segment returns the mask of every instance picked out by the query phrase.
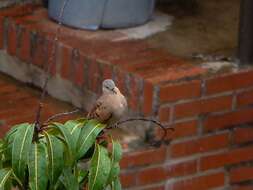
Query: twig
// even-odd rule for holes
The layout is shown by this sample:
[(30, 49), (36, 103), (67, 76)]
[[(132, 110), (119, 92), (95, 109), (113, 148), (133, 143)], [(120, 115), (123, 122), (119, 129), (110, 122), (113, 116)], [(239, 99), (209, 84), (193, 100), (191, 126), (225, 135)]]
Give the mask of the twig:
[(163, 131), (163, 135), (160, 141), (156, 142), (156, 145), (155, 143), (154, 146), (155, 146), (159, 145), (157, 143), (160, 142), (166, 142), (165, 137), (166, 139), (167, 134), (167, 130), (175, 131), (173, 130), (176, 130), (172, 127), (167, 127), (163, 126), (160, 122), (157, 121), (152, 119), (140, 118), (131, 118), (121, 121), (118, 122), (112, 127), (109, 128), (116, 128), (125, 123), (135, 121), (139, 121), (150, 122), (155, 124), (160, 127)]
[(64, 112), (56, 114), (48, 118), (43, 124), (43, 126), (46, 126), (47, 125), (52, 121), (58, 118), (70, 115), (77, 113), (81, 111), (80, 109), (78, 109), (68, 112)]
[[(50, 78), (49, 73), (51, 69), (53, 61), (53, 58), (56, 52), (56, 47), (58, 39), (58, 35), (59, 35), (62, 23), (59, 21), (57, 29), (53, 42), (53, 48), (51, 52), (51, 54), (49, 58), (49, 63), (45, 75), (46, 73), (46, 78), (42, 88), (42, 92), (40, 98), (38, 108), (36, 112), (35, 122), (35, 130), (33, 138), (33, 141), (38, 141), (38, 134), (41, 129), (41, 122), (40, 124), (41, 113), (43, 106), (43, 102), (45, 98), (46, 93), (46, 89), (49, 79)], [(68, 0), (65, 0), (61, 9), (60, 12), (59, 18), (61, 19), (63, 15), (64, 10), (68, 2)]]

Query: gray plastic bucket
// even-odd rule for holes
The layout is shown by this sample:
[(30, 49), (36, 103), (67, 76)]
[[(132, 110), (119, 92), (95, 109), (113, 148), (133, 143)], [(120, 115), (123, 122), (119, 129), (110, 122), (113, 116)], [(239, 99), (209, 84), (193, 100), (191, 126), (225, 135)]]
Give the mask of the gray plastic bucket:
[[(69, 0), (64, 10), (64, 13), (61, 19), (61, 22), (66, 25), (77, 28), (88, 29), (95, 30), (99, 28), (116, 28), (131, 27), (142, 24), (146, 22), (151, 18), (154, 8), (155, 0)], [(60, 21), (59, 15), (65, 0), (49, 0), (49, 17), (57, 21)]]

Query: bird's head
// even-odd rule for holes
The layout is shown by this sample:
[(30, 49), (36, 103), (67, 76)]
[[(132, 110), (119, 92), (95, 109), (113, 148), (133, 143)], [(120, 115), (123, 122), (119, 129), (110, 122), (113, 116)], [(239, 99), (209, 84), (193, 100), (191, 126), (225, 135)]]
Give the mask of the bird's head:
[(103, 93), (116, 93), (115, 89), (117, 88), (113, 80), (111, 79), (107, 79), (103, 81), (102, 87)]

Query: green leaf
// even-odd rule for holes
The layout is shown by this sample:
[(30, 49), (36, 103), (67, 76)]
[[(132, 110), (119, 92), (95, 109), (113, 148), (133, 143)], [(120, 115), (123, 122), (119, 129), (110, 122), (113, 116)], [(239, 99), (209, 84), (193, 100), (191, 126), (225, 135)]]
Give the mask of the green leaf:
[(7, 181), (10, 177), (12, 173), (12, 169), (8, 168), (9, 169), (5, 168), (3, 169), (1, 169), (0, 172), (0, 188), (1, 190), (4, 189), (5, 185)]
[(120, 143), (116, 141), (116, 142), (112, 140), (112, 155), (111, 157), (113, 162), (115, 162), (115, 163), (120, 161), (122, 157), (122, 149)]
[(64, 125), (69, 129), (72, 136), (73, 137), (75, 146), (76, 146), (81, 130), (81, 128), (84, 124), (84, 122), (80, 122), (73, 120), (69, 120), (71, 121), (66, 122)]
[(121, 184), (119, 178), (117, 177), (112, 183), (111, 188), (112, 186), (112, 190), (121, 190), (122, 186), (121, 188)]
[(28, 123), (24, 123), (20, 124), (12, 126), (12, 128), (6, 133), (8, 134), (6, 134), (4, 139), (8, 141), (11, 136), (12, 138), (13, 134), (14, 136), (16, 132), (20, 129), (30, 124)]
[(18, 132), (15, 137), (13, 144), (12, 151), (12, 164), (13, 170), (17, 177), (22, 181), (24, 180), (25, 176), (25, 171), (27, 167), (28, 157), (30, 149), (32, 142), (34, 127), (34, 125), (24, 124), (25, 125), (21, 128), (19, 128)]
[(57, 181), (59, 177), (61, 174), (64, 162), (63, 158), (63, 154), (64, 148), (62, 142), (57, 138), (51, 135), (44, 131), (44, 132), (46, 139), (47, 150), (48, 160), (48, 173), (51, 186), (52, 185), (54, 185)]
[(112, 140), (112, 148), (111, 161), (112, 165), (108, 179), (107, 184), (111, 184), (115, 179), (116, 178), (117, 178), (120, 172), (119, 160), (120, 162), (122, 155), (122, 150), (121, 146), (119, 142), (116, 142)]
[(89, 190), (101, 190), (105, 188), (107, 180), (108, 180), (109, 172), (110, 172), (111, 162), (108, 153), (107, 149), (104, 148), (104, 147), (97, 144), (96, 145), (95, 151), (92, 158), (91, 163), (89, 170), (89, 177), (88, 182)]
[(113, 163), (111, 167), (111, 168), (108, 179), (107, 184), (111, 184), (118, 176), (120, 173), (120, 167), (119, 163)]
[(5, 162), (7, 161), (11, 162), (12, 158), (12, 149), (14, 140), (17, 134), (20, 134), (17, 132), (28, 125), (30, 124), (28, 123), (24, 123), (22, 124), (16, 125), (11, 128), (7, 133), (5, 136), (4, 141), (4, 158)]
[(39, 142), (37, 143), (33, 143), (32, 146), (29, 157), (29, 161), (28, 165), (29, 171), (29, 185), (31, 189), (32, 190), (43, 190), (47, 188), (47, 184), (48, 180), (47, 175), (47, 165), (46, 154), (45, 145)]
[(94, 120), (90, 120), (82, 129), (77, 144), (78, 149), (77, 150), (77, 158), (79, 159), (83, 157), (92, 146), (95, 142), (96, 138), (100, 132), (104, 129), (105, 125), (101, 124)]
[(81, 170), (81, 168), (78, 172), (78, 182), (79, 184), (83, 182), (84, 180), (85, 182), (85, 178), (87, 178), (89, 172), (86, 170)]
[(21, 181), (19, 179), (15, 174), (15, 173), (12, 172), (12, 177), (14, 181), (12, 181), (17, 183), (17, 185), (21, 188), (19, 189), (24, 189), (23, 185)]
[(72, 136), (69, 129), (64, 125), (60, 123), (53, 123), (53, 125), (61, 134), (63, 138), (64, 142), (66, 146), (67, 157), (66, 162), (67, 166), (69, 166), (73, 165), (73, 164), (75, 157), (76, 154), (75, 143), (74, 143), (75, 141)]
[(64, 169), (62, 177), (60, 179), (63, 185), (65, 186), (66, 190), (79, 190), (79, 187), (78, 178), (74, 176), (74, 174), (72, 173), (70, 168), (66, 168), (68, 169)]

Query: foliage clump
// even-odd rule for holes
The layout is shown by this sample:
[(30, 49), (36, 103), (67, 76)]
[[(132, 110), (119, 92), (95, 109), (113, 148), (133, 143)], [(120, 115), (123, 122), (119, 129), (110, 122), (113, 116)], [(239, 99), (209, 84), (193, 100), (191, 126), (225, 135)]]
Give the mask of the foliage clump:
[[(121, 188), (120, 182), (118, 177), (120, 170), (119, 162), (122, 156), (122, 152), (120, 144), (110, 139), (111, 142), (97, 140), (99, 136), (103, 131), (106, 126), (94, 120), (78, 119), (80, 120), (70, 120), (63, 124), (55, 122), (43, 127), (39, 134), (36, 134), (35, 125), (27, 123), (20, 124), (13, 127), (0, 142), (0, 190), (8, 190), (15, 186), (21, 190), (79, 190), (85, 187), (89, 190), (101, 190), (105, 189), (120, 190)], [(107, 148), (108, 142), (112, 145), (110, 150)], [(34, 138), (36, 136), (39, 138)]]

